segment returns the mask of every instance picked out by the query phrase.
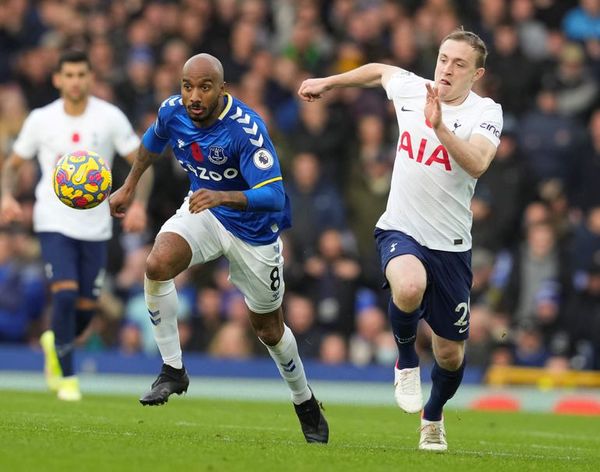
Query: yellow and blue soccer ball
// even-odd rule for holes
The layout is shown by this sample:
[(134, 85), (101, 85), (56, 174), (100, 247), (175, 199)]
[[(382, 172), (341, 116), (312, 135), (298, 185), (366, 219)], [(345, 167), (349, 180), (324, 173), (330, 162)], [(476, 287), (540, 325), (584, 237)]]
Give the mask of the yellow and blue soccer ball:
[(90, 209), (96, 207), (106, 199), (110, 193), (112, 186), (112, 175), (110, 169), (102, 158), (95, 152), (84, 150), (79, 150), (66, 154), (59, 159), (55, 166), (53, 177), (53, 185), (55, 193), (62, 203), (74, 209)]

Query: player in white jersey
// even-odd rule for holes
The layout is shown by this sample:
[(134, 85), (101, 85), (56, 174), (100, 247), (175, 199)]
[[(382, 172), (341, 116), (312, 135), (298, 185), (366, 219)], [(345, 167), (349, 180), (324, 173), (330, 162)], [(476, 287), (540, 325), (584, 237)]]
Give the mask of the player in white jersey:
[[(385, 277), (391, 289), (389, 315), (399, 355), (395, 370), (395, 398), (400, 407), (411, 414), (422, 410), (420, 449), (442, 451), (447, 449), (442, 413), (444, 404), (454, 395), (462, 380), (465, 362), (464, 351), (469, 328), (469, 295), (472, 281), (471, 264), (471, 234), (472, 217), (470, 206), (477, 178), (485, 172), (496, 153), (503, 122), (501, 107), (490, 99), (480, 97), (471, 90), (474, 83), (483, 76), (487, 49), (482, 40), (475, 34), (461, 29), (450, 34), (441, 42), (433, 81), (424, 79), (398, 67), (382, 64), (369, 64), (342, 74), (304, 81), (298, 92), (302, 100), (313, 101), (332, 88), (358, 86), (368, 87), (383, 86), (395, 106), (399, 129), (399, 139), (387, 207), (377, 224), (375, 234)], [(432, 342), (435, 361), (432, 371), (432, 390), (428, 403), (423, 407), (420, 380), (419, 360), (414, 347), (419, 318), (424, 318), (432, 328)]]
[[(83, 211), (70, 208), (60, 202), (53, 191), (52, 177), (55, 163), (65, 153), (81, 149), (95, 151), (111, 165), (115, 151), (133, 163), (140, 141), (124, 114), (114, 105), (90, 95), (93, 77), (90, 63), (86, 53), (78, 51), (67, 51), (61, 55), (57, 69), (53, 76), (53, 82), (62, 96), (48, 105), (32, 111), (26, 120), (14, 145), (12, 154), (3, 166), (1, 208), (2, 219), (6, 221), (19, 221), (22, 217), (22, 209), (15, 196), (18, 175), (24, 162), (37, 156), (41, 171), (41, 177), (35, 191), (36, 199), (33, 216), (34, 230), (39, 237), (52, 295), (51, 329), (43, 333), (41, 343), (46, 355), (45, 371), (50, 388), (58, 391), (59, 398), (66, 400), (78, 400), (81, 396), (73, 362), (73, 349), (76, 337), (84, 331), (93, 316), (101, 287), (106, 263), (108, 241), (112, 235), (112, 223), (108, 202), (104, 202), (95, 208)], [(138, 195), (138, 200), (130, 209), (122, 227), (128, 231), (141, 231), (146, 225), (145, 201), (147, 197), (148, 181)]]

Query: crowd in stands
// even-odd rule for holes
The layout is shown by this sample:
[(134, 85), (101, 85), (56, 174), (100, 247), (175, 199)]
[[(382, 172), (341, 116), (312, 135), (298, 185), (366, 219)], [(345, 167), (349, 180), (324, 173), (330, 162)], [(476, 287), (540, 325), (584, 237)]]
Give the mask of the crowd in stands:
[[(467, 351), (470, 365), (502, 364), (567, 369), (600, 369), (600, 0), (177, 0), (5, 0), (0, 15), (0, 160), (8, 155), (27, 113), (58, 97), (50, 78), (59, 53), (68, 46), (89, 50), (96, 78), (93, 94), (119, 105), (141, 135), (154, 119), (160, 102), (179, 91), (179, 74), (187, 57), (208, 51), (223, 62), (228, 90), (262, 115), (277, 148), (292, 206), (294, 228), (285, 233), (285, 316), (298, 341), (301, 356), (325, 362), (392, 365), (397, 355), (386, 314), (387, 298), (372, 235), (376, 221), (385, 208), (398, 136), (394, 110), (382, 89), (339, 89), (316, 103), (301, 102), (295, 94), (302, 79), (345, 71), (369, 62), (387, 62), (432, 78), (439, 41), (460, 25), (481, 35), (490, 50), (485, 78), (478, 82), (475, 91), (502, 104), (506, 120), (497, 156), (478, 184), (473, 202), (473, 291), (471, 299), (471, 336)], [(188, 192), (188, 178), (167, 150), (158, 165), (149, 210), (151, 226), (145, 235), (123, 234), (116, 221), (101, 311), (86, 342), (87, 349), (117, 349), (125, 353), (157, 353), (143, 296), (144, 262), (155, 234)], [(180, 304), (180, 333), (184, 349), (229, 358), (243, 358), (267, 354), (250, 331), (243, 299), (227, 280), (228, 267), (221, 261), (186, 271), (177, 280)], [(35, 343), (47, 319), (44, 275), (30, 217), (22, 225), (0, 227), (0, 342)], [(33, 163), (19, 182), (20, 200), (30, 209), (38, 170)], [(126, 163), (117, 161), (113, 170), (117, 186), (127, 172)], [(427, 336), (420, 336), (418, 349), (425, 357), (430, 349)]]

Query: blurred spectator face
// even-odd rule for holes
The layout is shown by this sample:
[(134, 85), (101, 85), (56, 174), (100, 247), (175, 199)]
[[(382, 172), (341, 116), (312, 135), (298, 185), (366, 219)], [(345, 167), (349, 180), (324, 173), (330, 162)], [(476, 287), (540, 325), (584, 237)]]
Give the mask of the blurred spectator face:
[(384, 135), (384, 125), (382, 119), (377, 116), (371, 115), (366, 115), (360, 119), (359, 126), (359, 137), (361, 144), (365, 145), (372, 144), (380, 145), (383, 141)]
[(552, 114), (556, 112), (557, 108), (557, 100), (556, 96), (554, 92), (549, 90), (543, 90), (538, 93), (537, 98), (537, 102), (539, 109), (543, 112), (547, 114)]
[(501, 137), (496, 156), (499, 160), (503, 160), (511, 157), (514, 153), (516, 149), (517, 143), (515, 137), (511, 134), (505, 134), (501, 136)]
[(226, 358), (247, 358), (251, 353), (251, 346), (247, 337), (245, 328), (240, 324), (233, 322), (229, 322), (222, 327), (215, 336), (209, 347), (209, 353), (217, 357)]
[(206, 32), (207, 26), (205, 19), (197, 13), (191, 10), (186, 10), (180, 17), (178, 27), (179, 33), (184, 40), (189, 44), (194, 44), (200, 41)]
[(309, 102), (301, 101), (300, 117), (306, 128), (314, 133), (318, 133), (322, 132), (326, 125), (329, 117), (326, 101), (320, 100), (315, 102)]
[(580, 0), (580, 4), (581, 6), (586, 12), (590, 16), (595, 17), (599, 15), (600, 15), (600, 1), (598, 0)]
[(221, 307), (221, 297), (219, 291), (213, 288), (205, 287), (198, 292), (197, 299), (197, 306), (200, 316), (204, 319), (213, 321), (220, 319)]
[(347, 355), (347, 348), (346, 343), (343, 337), (337, 334), (330, 334), (323, 339), (320, 349), (320, 361), (326, 364), (340, 364), (346, 361)]
[(563, 80), (572, 81), (579, 79), (584, 71), (585, 59), (584, 51), (580, 45), (573, 43), (568, 43), (563, 48), (560, 55), (559, 71), (560, 75)]
[(358, 334), (364, 339), (375, 343), (377, 338), (384, 330), (386, 323), (385, 315), (380, 308), (373, 306), (375, 307), (367, 307), (358, 313), (356, 321)]
[(512, 19), (516, 22), (522, 22), (530, 19), (534, 16), (535, 12), (534, 6), (531, 0), (513, 0), (510, 6)]
[(470, 314), (469, 341), (467, 342), (480, 343), (489, 340), (489, 328), (491, 315), (488, 309), (482, 305), (475, 305), (471, 307)]
[(85, 62), (65, 62), (57, 72), (53, 76), (53, 84), (60, 92), (62, 97), (66, 100), (74, 102), (79, 102), (87, 98), (91, 90), (93, 79), (93, 75), (89, 65)]
[(152, 60), (150, 56), (142, 53), (143, 54), (135, 54), (129, 61), (127, 67), (127, 74), (134, 86), (141, 88), (144, 88), (148, 86), (152, 83), (152, 76), (154, 69)]
[(293, 177), (296, 184), (301, 190), (309, 191), (313, 189), (318, 182), (320, 175), (320, 165), (315, 155), (311, 153), (300, 153), (294, 158), (292, 166)]
[(518, 46), (518, 37), (516, 29), (511, 25), (502, 25), (497, 28), (495, 32), (494, 39), (494, 45), (499, 54), (503, 56), (508, 56), (513, 54), (516, 50)]
[(475, 67), (478, 57), (477, 52), (467, 43), (463, 41), (447, 40), (440, 47), (435, 72), (435, 83), (441, 101), (445, 103), (461, 103), (471, 88), (475, 81), (479, 79), (484, 73), (484, 69)]
[(391, 47), (394, 58), (398, 61), (400, 66), (405, 65), (410, 65), (417, 55), (418, 53), (414, 28), (412, 22), (408, 20), (403, 20), (395, 25), (392, 34), (392, 42)]
[(330, 229), (323, 232), (319, 239), (319, 252), (325, 259), (330, 260), (335, 260), (343, 255), (343, 248), (341, 235), (339, 231), (334, 229)]
[(554, 247), (555, 243), (555, 237), (553, 229), (549, 224), (544, 223), (541, 223), (530, 226), (527, 232), (527, 241), (533, 255), (537, 257), (543, 257), (549, 254)]
[(232, 31), (231, 42), (232, 55), (239, 60), (249, 60), (254, 51), (257, 40), (257, 33), (255, 24), (248, 21), (237, 21)]
[(224, 82), (212, 62), (204, 59), (196, 59), (187, 63), (183, 70), (181, 86), (181, 92), (183, 103), (191, 120), (198, 126), (203, 126), (207, 123), (216, 118), (219, 101), (224, 92)]
[(134, 354), (142, 351), (142, 340), (141, 333), (138, 327), (132, 323), (128, 323), (120, 329), (119, 333), (120, 341), (120, 346), (123, 353), (128, 354)]
[(524, 214), (524, 226), (527, 227), (536, 224), (545, 222), (549, 220), (550, 215), (548, 207), (544, 204), (540, 202), (533, 202), (526, 207)]
[(315, 318), (314, 307), (310, 299), (305, 297), (290, 295), (286, 303), (286, 319), (288, 324), (294, 333), (305, 333), (312, 327)]

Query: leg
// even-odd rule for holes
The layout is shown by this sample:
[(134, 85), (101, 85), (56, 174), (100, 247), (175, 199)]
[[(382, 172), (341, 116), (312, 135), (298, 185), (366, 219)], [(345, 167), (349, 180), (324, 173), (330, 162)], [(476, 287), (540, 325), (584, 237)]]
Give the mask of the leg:
[(154, 336), (162, 356), (163, 364), (161, 372), (149, 391), (139, 401), (144, 405), (160, 405), (167, 402), (169, 396), (173, 393), (180, 394), (188, 390), (189, 380), (182, 363), (182, 355), (179, 337), (177, 321), (178, 299), (173, 278), (187, 268), (190, 264), (192, 257), (192, 251), (186, 240), (178, 234), (170, 232), (165, 232), (158, 235), (151, 252), (147, 259), (144, 287), (146, 302), (153, 327)]
[(108, 256), (108, 241), (79, 241), (78, 275), (79, 285), (79, 294), (76, 304), (76, 337), (80, 337), (86, 330), (90, 324), (97, 309), (97, 300), (100, 295), (104, 282), (106, 265)]
[(420, 380), (419, 360), (415, 349), (415, 345), (418, 323), (422, 313), (421, 305), (427, 285), (427, 273), (421, 261), (415, 256), (411, 254), (404, 254), (390, 260), (386, 267), (385, 274), (392, 292), (389, 308), (389, 315), (392, 328), (399, 355), (395, 370), (395, 397), (398, 404), (403, 410), (409, 413), (419, 412), (422, 407), (422, 398)]
[(73, 354), (75, 335), (75, 309), (79, 288), (77, 262), (79, 256), (78, 241), (56, 233), (39, 233), (39, 237), (52, 296), (51, 317), (51, 328), (43, 333), (40, 340), (45, 356), (45, 372), (48, 385), (51, 390), (57, 390), (59, 398), (66, 400), (79, 400), (81, 396), (75, 376)]
[(443, 338), (433, 333), (432, 342), (435, 361), (432, 371), (432, 388), (429, 400), (424, 408), (421, 424), (421, 433), (419, 445), (419, 449), (433, 451), (447, 451), (446, 434), (443, 419), (443, 408), (446, 403), (456, 392), (462, 380), (464, 371), (464, 341), (454, 341)]
[(447, 401), (453, 397), (459, 386), (462, 380), (465, 364), (464, 359), (465, 341), (454, 341), (442, 338), (434, 333), (432, 335), (432, 342), (435, 361), (431, 376), (433, 384), (430, 397), (424, 409), (423, 418), (430, 421), (440, 421), (442, 418), (442, 413), (443, 407)]
[(282, 272), (283, 268), (282, 245), (281, 240), (262, 246), (252, 246), (242, 241), (234, 239), (227, 254), (230, 264), (231, 280), (245, 296), (245, 301), (250, 311), (250, 321), (255, 332), (268, 351), (291, 392), (292, 400), (306, 441), (310, 443), (328, 443), (329, 428), (320, 406), (308, 385), (302, 361), (299, 355), (296, 341), (292, 332), (284, 323), (283, 312), (281, 307), (285, 286)]

